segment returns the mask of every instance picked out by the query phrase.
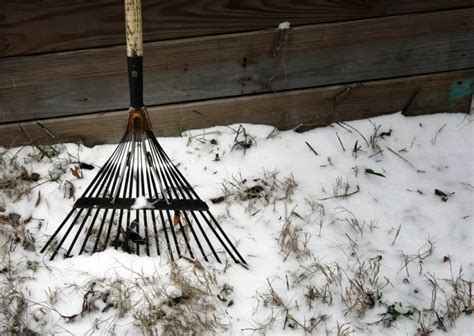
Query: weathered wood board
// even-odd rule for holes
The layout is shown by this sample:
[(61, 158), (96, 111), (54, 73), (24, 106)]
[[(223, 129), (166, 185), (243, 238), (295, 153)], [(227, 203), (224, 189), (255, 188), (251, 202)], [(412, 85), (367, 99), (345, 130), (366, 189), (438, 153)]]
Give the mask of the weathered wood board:
[[(146, 41), (153, 41), (273, 28), (281, 21), (289, 21), (294, 25), (325, 23), (427, 11), (459, 8), (474, 5), (474, 0), (404, 0), (398, 1), (376, 0), (340, 0), (336, 1), (326, 0), (262, 0), (244, 1), (222, 0), (193, 0), (173, 1), (143, 0), (144, 30)], [(23, 0), (21, 1), (1, 1), (0, 6), (0, 57), (54, 52), (124, 44), (124, 24), (123, 1), (119, 0)]]
[[(148, 106), (207, 99), (274, 92), (352, 82), (474, 68), (474, 7), (465, 9), (327, 24), (297, 27), (289, 31), (263, 31), (149, 43), (144, 47), (145, 102)], [(0, 59), (0, 123), (123, 109), (128, 106), (128, 87), (124, 47), (112, 47), (54, 54)]]
[[(150, 108), (149, 113), (156, 135), (165, 136), (178, 136), (183, 130), (246, 122), (272, 125), (281, 129), (291, 129), (296, 127), (301, 130), (329, 124), (336, 121), (366, 118), (403, 110), (406, 116), (440, 112), (468, 112), (474, 90), (474, 69), (461, 71), (365, 82), (301, 90), (295, 90), (283, 92), (171, 105)], [(127, 114), (125, 110), (116, 112), (102, 113), (46, 120), (42, 122), (60, 141), (83, 141), (88, 144), (109, 143), (118, 142), (123, 133)], [(16, 146), (29, 143), (33, 140), (41, 144), (53, 143), (58, 140), (53, 139), (35, 122), (0, 125), (0, 146)], [(26, 138), (21, 132), (28, 134)]]

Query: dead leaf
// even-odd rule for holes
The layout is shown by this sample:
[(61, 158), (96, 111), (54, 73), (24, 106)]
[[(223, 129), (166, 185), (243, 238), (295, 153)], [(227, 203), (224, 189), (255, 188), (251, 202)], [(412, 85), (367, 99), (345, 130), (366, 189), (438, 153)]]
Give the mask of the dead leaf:
[(86, 163), (81, 162), (83, 163), (80, 163), (80, 166), (79, 166), (81, 169), (92, 170), (94, 169), (94, 166)]
[(217, 204), (222, 202), (224, 201), (226, 197), (225, 196), (222, 196), (218, 197), (210, 199), (210, 200), (213, 204)]
[(70, 168), (71, 173), (72, 173), (76, 178), (81, 179), (83, 178), (83, 175), (79, 167), (80, 166), (74, 166), (74, 168)]
[(175, 211), (174, 213), (173, 224), (176, 225), (180, 222), (181, 212), (179, 211)]

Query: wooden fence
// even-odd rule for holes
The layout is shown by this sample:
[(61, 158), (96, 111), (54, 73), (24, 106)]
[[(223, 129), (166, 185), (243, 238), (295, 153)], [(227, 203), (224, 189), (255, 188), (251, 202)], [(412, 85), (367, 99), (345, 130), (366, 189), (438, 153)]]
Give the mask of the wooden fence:
[[(362, 118), (403, 110), (406, 115), (440, 112), (468, 112), (474, 87), (474, 0), (428, 1), (329, 1), (261, 1), (202, 0), (170, 1), (142, 0), (144, 5), (144, 52), (145, 100), (158, 135), (177, 135), (185, 129), (243, 122), (271, 124), (282, 129), (298, 128), (302, 130), (336, 121)], [(9, 146), (35, 142), (82, 141), (92, 144), (117, 141), (122, 133), (128, 105), (128, 96), (122, 1), (118, 0), (88, 1), (27, 0), (20, 2), (0, 2), (0, 145)], [(290, 30), (275, 29), (280, 21), (288, 21), (293, 25)], [(52, 138), (41, 125), (51, 130), (57, 138)]]

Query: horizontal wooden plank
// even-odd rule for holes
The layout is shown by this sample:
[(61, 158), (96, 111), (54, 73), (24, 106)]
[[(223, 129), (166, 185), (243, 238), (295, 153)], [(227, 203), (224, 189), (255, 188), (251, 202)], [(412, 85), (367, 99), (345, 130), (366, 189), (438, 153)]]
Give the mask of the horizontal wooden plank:
[[(474, 8), (441, 12), (356, 21), (344, 23), (297, 27), (289, 31), (266, 31), (151, 43), (145, 45), (145, 104), (154, 105), (269, 92), (395, 77), (463, 69), (474, 67)], [(128, 107), (128, 85), (124, 47), (113, 47), (104, 49), (12, 58), (0, 60), (0, 122), (9, 122), (121, 109)]]
[[(473, 0), (440, 0), (436, 1), (422, 0), (415, 1), (411, 0), (392, 1), (380, 0), (296, 0), (262, 0), (244, 1), (222, 0), (191, 0), (173, 1), (143, 0), (143, 12), (145, 41), (151, 41), (200, 36), (272, 28), (282, 21), (289, 21), (294, 25), (324, 23), (427, 11), (458, 8), (474, 5)], [(24, 0), (20, 1), (0, 1), (0, 57), (62, 51), (124, 44), (124, 24), (123, 1), (115, 0)]]
[[(355, 83), (351, 84), (267, 94), (180, 104), (149, 108), (149, 114), (157, 136), (178, 136), (184, 130), (239, 123), (269, 124), (281, 129), (291, 129), (296, 127), (301, 130), (329, 124), (336, 121), (359, 119), (405, 110), (404, 114), (408, 116), (440, 112), (468, 112), (474, 88), (474, 69), (438, 74), (408, 77), (396, 79)], [(82, 141), (87, 144), (110, 143), (117, 142), (123, 134), (127, 115), (124, 111), (45, 120), (41, 122), (62, 141)], [(25, 123), (0, 125), (0, 146), (16, 146), (29, 143), (33, 140), (41, 144), (56, 142), (36, 122), (23, 122)]]

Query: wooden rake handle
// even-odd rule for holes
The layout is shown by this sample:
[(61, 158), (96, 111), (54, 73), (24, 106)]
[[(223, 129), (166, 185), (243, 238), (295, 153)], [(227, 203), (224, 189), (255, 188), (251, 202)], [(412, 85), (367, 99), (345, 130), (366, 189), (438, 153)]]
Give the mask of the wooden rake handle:
[(143, 46), (142, 25), (141, 4), (141, 0), (125, 0), (125, 21), (127, 49), (127, 57), (129, 81), (130, 99), (130, 107), (134, 109), (141, 109), (144, 107), (143, 98)]
[(127, 53), (127, 57), (143, 56), (143, 48), (142, 25), (141, 4), (141, 0), (125, 0), (125, 7), (126, 29)]

